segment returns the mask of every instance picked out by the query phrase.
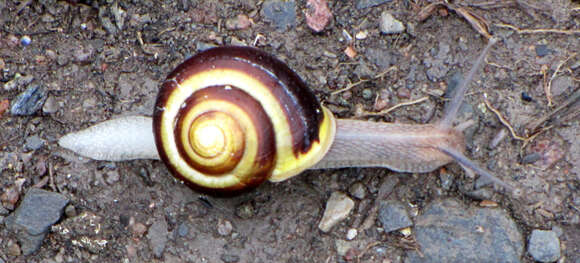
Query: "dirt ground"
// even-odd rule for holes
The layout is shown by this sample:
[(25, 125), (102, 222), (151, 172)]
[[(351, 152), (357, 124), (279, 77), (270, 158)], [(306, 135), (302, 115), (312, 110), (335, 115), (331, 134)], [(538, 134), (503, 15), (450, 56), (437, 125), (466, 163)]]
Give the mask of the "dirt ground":
[[(362, 9), (356, 6), (359, 1), (328, 1), (334, 19), (318, 34), (306, 24), (307, 1), (296, 1), (296, 22), (287, 28), (277, 28), (263, 13), (264, 0), (194, 1), (0, 1), (0, 88), (0, 101), (11, 101), (29, 85), (25, 84), (9, 89), (4, 86), (19, 76), (32, 76), (31, 83), (42, 86), (46, 92), (45, 106), (31, 116), (12, 116), (9, 109), (0, 118), (0, 189), (21, 185), (20, 197), (33, 186), (64, 194), (72, 202), (58, 224), (88, 232), (84, 245), (54, 228), (46, 237), (40, 250), (28, 257), (5, 252), (16, 240), (7, 230), (0, 231), (0, 258), (6, 262), (149, 262), (357, 262), (402, 262), (408, 247), (399, 246), (399, 236), (381, 232), (376, 225), (357, 235), (357, 242), (364, 248), (345, 256), (337, 251), (337, 240), (344, 240), (349, 228), (367, 218), (384, 177), (397, 176), (401, 180), (394, 192), (401, 201), (420, 209), (433, 200), (449, 196), (473, 206), (481, 201), (467, 192), (475, 183), (456, 163), (428, 174), (402, 174), (375, 168), (310, 171), (282, 183), (269, 183), (236, 198), (217, 198), (196, 193), (172, 178), (160, 161), (102, 162), (83, 159), (59, 147), (55, 141), (65, 134), (120, 115), (136, 114), (151, 115), (158, 85), (176, 65), (199, 50), (212, 45), (243, 44), (256, 46), (283, 60), (313, 87), (317, 96), (339, 117), (426, 124), (441, 118), (448, 78), (457, 72), (465, 73), (487, 42), (462, 15), (444, 7), (436, 8), (431, 16), (419, 22), (416, 15), (428, 2), (398, 0)], [(580, 13), (577, 1), (553, 0), (549, 1), (505, 1), (499, 6), (474, 4), (488, 1), (472, 1), (471, 10), (489, 23), (489, 31), (500, 38), (467, 95), (463, 114), (477, 122), (467, 133), (467, 155), (508, 182), (520, 185), (526, 194), (520, 198), (492, 190), (483, 196), (508, 211), (526, 238), (532, 229), (561, 229), (562, 256), (568, 262), (580, 261), (580, 125), (577, 105), (548, 115), (580, 89), (579, 35)], [(326, 234), (317, 227), (331, 192), (347, 192), (358, 181), (366, 186), (366, 196), (357, 200), (352, 214)], [(485, 103), (485, 99), (509, 121), (518, 137), (531, 136), (530, 123), (547, 115), (552, 117), (536, 126), (543, 131), (529, 140), (516, 139)], [(387, 11), (407, 26), (405, 32), (389, 35), (380, 33), (379, 22), (382, 11)], [(169, 234), (159, 257), (150, 242), (153, 225), (166, 224)], [(368, 113), (427, 96), (428, 100), (378, 116), (363, 116)], [(443, 187), (441, 173), (451, 173), (451, 187)], [(33, 136), (42, 142), (40, 147), (27, 146)], [(561, 29), (552, 31), (516, 31), (520, 29)], [(345, 51), (349, 45), (357, 54), (349, 57)], [(546, 93), (548, 86), (553, 100), (550, 105)], [(533, 261), (524, 251), (523, 262)]]

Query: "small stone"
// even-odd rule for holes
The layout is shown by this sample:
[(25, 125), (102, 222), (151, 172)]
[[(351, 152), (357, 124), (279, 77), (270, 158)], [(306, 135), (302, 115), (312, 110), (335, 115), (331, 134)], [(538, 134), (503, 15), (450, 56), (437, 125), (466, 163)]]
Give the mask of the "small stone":
[(39, 136), (35, 135), (32, 136), (28, 137), (27, 137), (25, 141), (25, 146), (24, 144), (25, 149), (33, 151), (40, 149), (44, 144), (44, 142)]
[(390, 2), (393, 0), (358, 0), (356, 4), (356, 8), (358, 9), (362, 9), (379, 5), (381, 5), (381, 4)]
[(7, 99), (5, 99), (0, 101), (0, 118), (3, 115), (10, 106), (10, 101)]
[(0, 216), (5, 216), (9, 214), (10, 212), (10, 211), (3, 207), (4, 206), (0, 204)]
[(363, 99), (368, 100), (372, 99), (373, 97), (373, 92), (370, 88), (366, 88), (362, 90), (362, 95)]
[(57, 112), (59, 108), (59, 105), (55, 97), (53, 96), (48, 96), (42, 108), (43, 113), (48, 114), (52, 114)]
[(378, 218), (382, 225), (384, 230), (386, 233), (394, 231), (400, 229), (412, 226), (413, 222), (411, 221), (405, 208), (399, 201), (391, 200), (381, 201), (380, 204)]
[(225, 263), (234, 263), (239, 262), (240, 258), (240, 257), (236, 255), (226, 254), (222, 254), (220, 257), (221, 260)]
[(9, 245), (8, 245), (6, 249), (6, 253), (10, 256), (15, 257), (17, 257), (21, 255), (21, 251), (20, 247), (17, 243), (13, 243)]
[(93, 46), (89, 44), (90, 45), (85, 46), (81, 46), (73, 50), (73, 57), (75, 61), (76, 62), (81, 63), (85, 63), (89, 62), (89, 61), (95, 52), (95, 50)]
[(366, 187), (363, 183), (359, 182), (355, 182), (355, 183), (351, 185), (349, 189), (349, 193), (354, 197), (360, 200), (360, 199), (364, 199), (366, 196), (367, 191)]
[(405, 31), (405, 27), (403, 23), (400, 21), (394, 18), (393, 15), (385, 11), (381, 13), (380, 22), (380, 29), (382, 33), (387, 34), (397, 34), (402, 32)]
[(533, 230), (528, 244), (528, 251), (533, 258), (537, 261), (542, 262), (552, 262), (556, 261), (560, 258), (561, 254), (560, 249), (560, 243), (558, 238), (555, 232), (551, 231), (537, 230)]
[(2, 200), (2, 205), (6, 208), (10, 210), (14, 210), (14, 205), (18, 202), (20, 193), (17, 186), (12, 186), (5, 189), (0, 197), (1, 202)]
[(34, 77), (32, 75), (22, 76), (20, 74), (16, 74), (15, 78), (11, 80), (4, 85), (4, 89), (8, 91), (30, 84), (34, 79)]
[(327, 26), (330, 21), (332, 17), (332, 13), (328, 7), (326, 0), (308, 0), (307, 5), (308, 10), (305, 15), (307, 24), (310, 28), (316, 32), (321, 32)]
[(178, 229), (178, 234), (180, 237), (184, 237), (188, 235), (189, 231), (189, 228), (187, 224), (185, 223), (183, 223), (179, 225), (177, 231)]
[(249, 28), (251, 26), (251, 22), (248, 16), (244, 14), (239, 14), (234, 18), (230, 18), (226, 20), (225, 25), (227, 29), (232, 30), (241, 30)]
[(159, 220), (155, 221), (149, 229), (147, 236), (151, 250), (152, 250), (155, 257), (160, 258), (162, 257), (168, 238), (168, 232), (167, 227), (168, 229), (167, 223), (163, 217)]
[(31, 42), (31, 38), (29, 36), (25, 35), (23, 36), (22, 36), (20, 40), (20, 44), (23, 46), (28, 46)]
[(12, 101), (11, 112), (12, 115), (32, 115), (42, 108), (44, 102), (46, 98), (46, 94), (45, 90), (41, 87), (37, 85), (30, 85), (25, 91), (21, 93)]
[(296, 22), (296, 5), (295, 1), (291, 0), (287, 1), (279, 0), (266, 0), (262, 5), (261, 15), (264, 17), (264, 20), (269, 22), (279, 30), (284, 31), (295, 26)]
[(61, 194), (51, 192), (36, 188), (32, 188), (26, 194), (20, 205), (14, 213), (6, 219), (6, 224), (7, 228), (15, 232), (20, 243), (22, 251), (24, 255), (30, 255), (40, 248), (43, 240), (50, 227), (59, 220), (63, 211), (64, 207), (68, 204), (69, 200)]
[(218, 234), (222, 236), (226, 236), (230, 235), (233, 230), (233, 227), (230, 221), (223, 219), (219, 219), (218, 221), (217, 228)]
[(147, 227), (142, 223), (138, 222), (131, 225), (131, 231), (134, 237), (139, 238), (140, 238), (144, 235), (147, 230)]
[(70, 218), (73, 217), (77, 216), (77, 212), (75, 206), (71, 204), (70, 204), (65, 207), (65, 215)]
[(106, 182), (110, 185), (114, 184), (119, 181), (120, 177), (120, 176), (117, 170), (113, 170), (115, 171), (110, 171), (105, 174), (106, 178)]
[(352, 240), (356, 237), (358, 233), (357, 229), (353, 228), (352, 228), (347, 231), (346, 239), (348, 240)]
[(346, 218), (350, 213), (354, 206), (354, 201), (345, 194), (340, 192), (333, 192), (328, 201), (322, 218), (318, 226), (321, 231), (326, 232), (330, 231), (331, 228)]
[(547, 45), (543, 44), (539, 44), (541, 45), (536, 45), (535, 48), (536, 55), (539, 57), (543, 57), (551, 53), (551, 51), (552, 50), (548, 49)]
[(255, 213), (255, 210), (253, 205), (249, 202), (245, 202), (241, 204), (236, 208), (236, 215), (241, 218), (244, 219), (249, 219), (253, 217)]

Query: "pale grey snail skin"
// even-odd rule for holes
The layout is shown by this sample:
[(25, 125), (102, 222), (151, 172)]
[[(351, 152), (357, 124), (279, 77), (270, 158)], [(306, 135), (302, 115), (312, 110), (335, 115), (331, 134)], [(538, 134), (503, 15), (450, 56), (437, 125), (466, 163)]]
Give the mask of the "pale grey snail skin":
[[(461, 153), (466, 149), (462, 131), (451, 126), (466, 90), (489, 50), (496, 40), (492, 39), (478, 58), (470, 71), (459, 86), (451, 103), (447, 108), (444, 118), (436, 124), (416, 125), (371, 122), (359, 120), (337, 119), (332, 121), (336, 124), (335, 133), (331, 146), (316, 164), (308, 169), (325, 169), (351, 167), (383, 167), (400, 172), (423, 173), (432, 171), (455, 160), (463, 166), (493, 180), (493, 182), (511, 191), (515, 189), (472, 162)], [(85, 130), (65, 135), (59, 141), (60, 146), (91, 159), (117, 161), (140, 159), (160, 159), (152, 129), (153, 123), (151, 118), (139, 116), (127, 116), (98, 124)], [(270, 181), (280, 181), (289, 178), (285, 177), (281, 179), (270, 179)]]

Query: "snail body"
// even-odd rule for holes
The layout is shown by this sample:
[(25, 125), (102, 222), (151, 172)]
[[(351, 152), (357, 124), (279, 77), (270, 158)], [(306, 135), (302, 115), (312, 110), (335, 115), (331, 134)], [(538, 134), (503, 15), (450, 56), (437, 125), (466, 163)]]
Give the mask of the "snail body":
[[(298, 75), (281, 61), (258, 49), (247, 47), (218, 47), (200, 53), (185, 61), (169, 74), (158, 95), (152, 121), (144, 117), (130, 116), (115, 120), (115, 125), (102, 123), (83, 131), (66, 135), (58, 141), (61, 146), (93, 159), (122, 160), (146, 158), (162, 159), (174, 176), (194, 188), (211, 193), (228, 193), (251, 189), (266, 180), (275, 182), (285, 180), (307, 169), (318, 169), (352, 167), (385, 167), (399, 172), (422, 173), (432, 171), (455, 160), (502, 185), (507, 185), (463, 156), (465, 145), (463, 133), (450, 126), (468, 84), (492, 44), (491, 42), (482, 53), (459, 89), (444, 119), (440, 123), (420, 125), (381, 123), (358, 120), (336, 119), (329, 110), (319, 104), (315, 96)], [(123, 129), (152, 131), (153, 138), (144, 135), (141, 143), (130, 142), (121, 152), (117, 147), (108, 146), (101, 140), (97, 143), (85, 142), (94, 138), (97, 130), (99, 134), (114, 134)]]

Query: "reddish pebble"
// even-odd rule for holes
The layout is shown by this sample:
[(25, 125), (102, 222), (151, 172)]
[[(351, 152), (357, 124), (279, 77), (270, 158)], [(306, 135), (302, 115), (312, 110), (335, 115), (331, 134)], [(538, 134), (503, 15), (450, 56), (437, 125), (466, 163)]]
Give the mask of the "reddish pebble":
[(326, 0), (308, 0), (307, 4), (308, 10), (305, 15), (307, 24), (310, 28), (316, 32), (321, 32), (327, 26), (330, 21), (332, 17), (332, 13), (328, 7)]
[(355, 49), (351, 46), (349, 45), (344, 51), (347, 56), (352, 59), (352, 58), (356, 57), (357, 53)]
[(0, 101), (0, 116), (3, 115), (4, 112), (9, 108), (10, 104), (10, 103), (8, 99), (3, 99), (5, 100)]
[(251, 22), (248, 16), (244, 14), (239, 14), (237, 17), (226, 20), (226, 21), (225, 25), (227, 29), (232, 30), (241, 30), (249, 28), (251, 24)]

